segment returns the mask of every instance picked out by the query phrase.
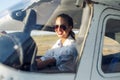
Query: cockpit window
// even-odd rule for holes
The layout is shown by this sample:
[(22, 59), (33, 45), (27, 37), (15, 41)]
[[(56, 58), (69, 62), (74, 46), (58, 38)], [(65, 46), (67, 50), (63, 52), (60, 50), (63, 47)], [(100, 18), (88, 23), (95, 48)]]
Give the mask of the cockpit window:
[[(78, 32), (79, 32), (81, 22), (82, 10), (80, 7), (76, 7), (75, 4), (75, 0), (35, 0), (30, 0), (32, 2), (30, 2), (27, 0), (21, 3), (23, 4), (21, 5), (19, 3), (17, 8), (17, 4), (11, 8), (9, 8), (7, 13), (3, 16), (0, 19), (0, 30), (2, 34), (2, 36), (0, 36), (0, 43), (1, 51), (0, 55), (4, 56), (5, 57), (0, 57), (0, 62), (16, 69), (26, 71), (36, 71), (37, 69), (36, 65), (37, 65), (36, 61), (35, 59), (44, 55), (45, 55), (46, 51), (50, 51), (48, 50), (51, 49), (55, 43), (59, 38), (56, 34), (55, 29), (55, 20), (57, 15), (62, 14), (66, 14), (73, 18), (73, 28), (72, 30), (75, 34), (75, 38), (76, 37)], [(62, 31), (64, 30), (63, 27), (67, 29), (69, 25), (67, 24), (63, 24), (59, 26), (61, 27), (56, 28), (56, 29), (60, 28)], [(70, 49), (65, 51), (66, 53), (74, 47), (70, 47)], [(71, 31), (69, 35), (74, 35)], [(59, 35), (63, 33), (63, 32), (58, 32)], [(6, 45), (7, 47), (8, 50), (5, 50), (5, 47)], [(63, 58), (63, 60), (68, 59), (68, 58)], [(70, 40), (73, 36), (72, 37), (70, 36), (69, 38)], [(60, 57), (55, 57), (58, 58), (60, 61)], [(73, 59), (70, 55), (69, 59), (70, 58)], [(68, 44), (67, 41), (65, 45)], [(75, 55), (72, 56), (76, 56), (76, 53)], [(70, 62), (66, 63), (69, 64)], [(74, 51), (69, 51), (72, 52)], [(55, 64), (58, 65), (60, 64)], [(7, 34), (7, 38), (6, 36)]]
[(120, 65), (120, 27), (119, 29), (120, 25), (120, 19), (108, 19), (106, 25), (105, 35), (104, 40), (103, 52), (102, 63), (102, 68), (103, 72), (108, 73), (113, 73), (120, 72), (120, 67), (119, 69)]

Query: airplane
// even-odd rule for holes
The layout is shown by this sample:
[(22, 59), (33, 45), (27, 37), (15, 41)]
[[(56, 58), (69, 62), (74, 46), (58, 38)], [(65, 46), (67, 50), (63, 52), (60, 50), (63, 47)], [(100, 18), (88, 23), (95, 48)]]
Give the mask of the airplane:
[[(24, 0), (2, 12), (0, 16), (0, 72), (0, 80), (36, 80), (59, 80), (57, 79), (66, 80), (120, 80), (120, 0), (28, 0), (26, 1)], [(74, 22), (74, 28), (73, 30), (76, 34), (76, 47), (78, 54), (76, 61), (77, 66), (76, 67), (76, 71), (74, 72), (64, 72), (53, 70), (46, 70), (42, 72), (42, 71), (37, 70), (35, 60), (37, 56), (41, 56), (45, 54), (45, 50), (46, 52), (54, 43), (58, 38), (55, 34), (53, 26), (55, 17), (61, 13), (65, 13), (69, 15), (73, 18)]]

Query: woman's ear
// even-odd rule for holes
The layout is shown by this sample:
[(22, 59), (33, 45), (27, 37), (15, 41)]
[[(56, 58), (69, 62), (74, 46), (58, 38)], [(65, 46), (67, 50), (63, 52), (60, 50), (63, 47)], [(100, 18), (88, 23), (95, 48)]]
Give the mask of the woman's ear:
[(72, 30), (72, 26), (71, 25), (69, 29)]

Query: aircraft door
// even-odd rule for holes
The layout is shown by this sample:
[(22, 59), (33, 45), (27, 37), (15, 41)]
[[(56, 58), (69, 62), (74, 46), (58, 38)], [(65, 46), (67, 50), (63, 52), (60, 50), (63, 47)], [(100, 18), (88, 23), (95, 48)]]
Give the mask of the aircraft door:
[[(91, 80), (119, 80), (120, 78), (120, 68), (119, 70), (120, 64), (120, 11), (118, 10), (113, 9), (109, 8), (105, 8), (102, 10), (104, 10), (100, 15), (98, 22), (98, 27), (97, 25), (98, 29), (97, 30), (98, 34), (97, 32), (96, 42), (96, 46), (94, 56), (93, 64), (92, 75)], [(97, 5), (96, 6), (97, 8)]]

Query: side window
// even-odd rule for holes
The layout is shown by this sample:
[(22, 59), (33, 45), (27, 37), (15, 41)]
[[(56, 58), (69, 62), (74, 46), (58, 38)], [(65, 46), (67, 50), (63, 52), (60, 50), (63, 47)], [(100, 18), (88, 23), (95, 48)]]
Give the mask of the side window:
[(106, 26), (104, 38), (103, 51), (102, 62), (102, 66), (101, 66), (104, 73), (113, 73), (120, 72), (120, 19), (110, 18), (107, 20)]

